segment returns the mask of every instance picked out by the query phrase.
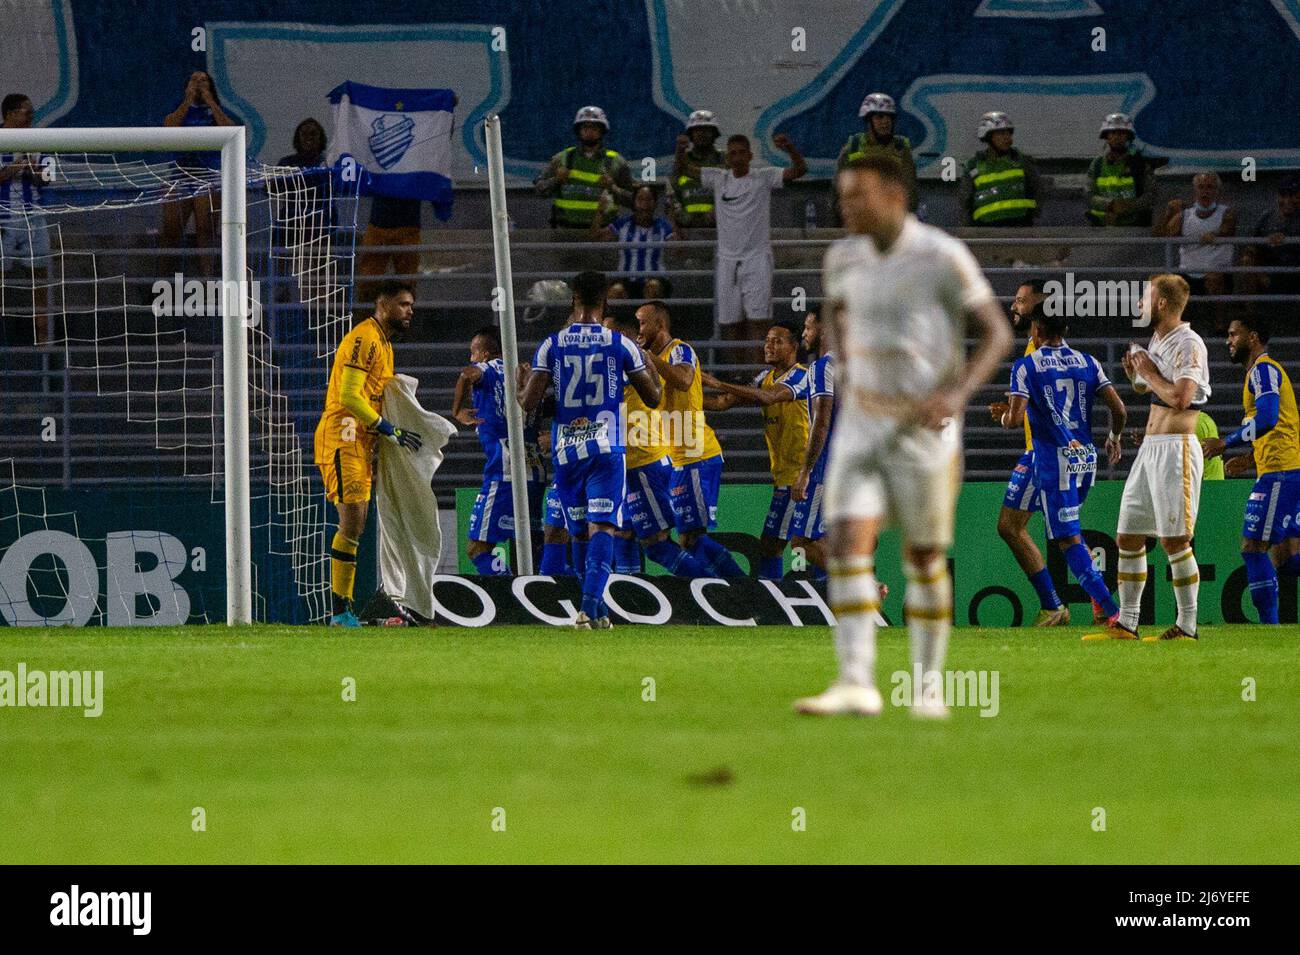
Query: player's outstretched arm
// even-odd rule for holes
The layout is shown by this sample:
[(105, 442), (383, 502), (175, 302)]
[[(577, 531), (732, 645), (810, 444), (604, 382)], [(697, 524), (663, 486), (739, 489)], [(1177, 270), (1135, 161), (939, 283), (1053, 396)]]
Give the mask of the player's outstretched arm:
[(1208, 439), (1201, 444), (1206, 457), (1213, 457), (1230, 448), (1240, 447), (1251, 444), (1270, 431), (1277, 425), (1280, 415), (1280, 396), (1276, 393), (1265, 393), (1256, 396), (1256, 414), (1245, 420), (1242, 426), (1220, 439), (1216, 438)]
[(776, 384), (762, 388), (735, 384), (722, 381), (710, 374), (706, 373), (702, 377), (703, 384), (721, 391), (735, 399), (731, 404), (740, 403), (757, 405), (764, 407), (794, 400), (795, 396), (792, 389), (784, 385)]

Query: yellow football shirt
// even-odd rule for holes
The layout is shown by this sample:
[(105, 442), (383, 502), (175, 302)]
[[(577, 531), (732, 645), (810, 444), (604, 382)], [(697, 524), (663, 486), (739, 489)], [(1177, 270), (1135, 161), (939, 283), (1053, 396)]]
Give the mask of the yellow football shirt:
[(665, 385), (660, 405), (661, 416), (674, 467), (680, 467), (719, 456), (723, 453), (713, 430), (707, 423), (703, 407), (702, 380), (698, 358), (692, 347), (679, 339), (673, 339), (658, 356), (670, 365), (690, 365), (695, 369), (690, 389), (684, 392)]
[(671, 456), (672, 450), (665, 433), (661, 410), (648, 408), (633, 386), (627, 385), (624, 394), (624, 411), (626, 426), (626, 466), (628, 470), (653, 463), (666, 456)]
[(755, 387), (766, 388), (778, 383), (788, 386), (794, 394), (794, 400), (770, 405), (763, 408), (765, 438), (769, 452), (770, 466), (775, 487), (786, 487), (792, 485), (798, 477), (805, 459), (810, 426), (807, 398), (809, 384), (806, 366), (797, 364), (780, 375), (773, 368), (759, 375), (753, 382)]
[[(1028, 414), (1026, 413), (1023, 420), (1023, 425), (1025, 437), (1025, 447), (1026, 451), (1032, 451), (1033, 447), (1032, 440), (1032, 436)], [(1032, 337), (1028, 341), (1024, 353), (1025, 357), (1031, 354), (1036, 350)]]
[(1255, 362), (1247, 376), (1243, 389), (1243, 403), (1246, 421), (1257, 414), (1256, 400), (1259, 395), (1273, 393), (1279, 395), (1279, 415), (1277, 424), (1269, 431), (1255, 439), (1253, 450), (1258, 475), (1300, 468), (1300, 418), (1291, 382), (1282, 366), (1265, 353)]
[[(359, 451), (368, 457), (373, 450), (375, 437), (368, 429), (377, 419), (381, 409), (383, 388), (394, 373), (393, 348), (379, 323), (373, 316), (354, 327), (343, 340), (335, 354), (328, 385), (324, 411), (316, 429), (314, 443), (315, 463), (322, 464), (331, 461), (337, 448), (355, 445)], [(368, 420), (358, 421), (356, 412), (345, 407), (342, 400), (342, 382), (344, 369), (357, 369), (365, 374), (361, 395), (375, 415)]]

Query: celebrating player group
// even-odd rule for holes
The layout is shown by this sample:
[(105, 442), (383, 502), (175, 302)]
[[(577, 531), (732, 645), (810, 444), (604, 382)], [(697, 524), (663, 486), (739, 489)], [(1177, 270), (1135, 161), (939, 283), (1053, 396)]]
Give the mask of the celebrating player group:
[[(481, 574), (510, 574), (506, 544), (515, 531), (505, 411), (507, 375), (518, 375), (530, 507), (543, 526), (541, 572), (582, 578), (582, 606), (573, 625), (586, 630), (612, 626), (603, 595), (611, 572), (639, 572), (647, 558), (678, 577), (747, 577), (734, 555), (709, 533), (716, 528), (724, 455), (705, 414), (746, 403), (761, 410), (772, 475), (771, 506), (761, 531), (756, 576), (779, 580), (789, 547), (828, 585), (840, 673), (826, 692), (795, 702), (803, 714), (877, 713), (883, 705), (874, 680), (875, 636), (882, 601), (873, 558), (881, 529), (892, 525), (902, 533), (905, 614), (914, 667), (922, 676), (941, 673), (952, 619), (952, 585), (947, 564), (961, 473), (962, 418), (975, 392), (990, 379), (1012, 346), (1012, 332), (992, 290), (966, 245), (909, 213), (907, 173), (888, 156), (865, 156), (846, 165), (835, 182), (847, 234), (827, 250), (822, 310), (770, 328), (764, 342), (765, 371), (743, 386), (705, 372), (695, 348), (673, 335), (670, 309), (655, 299), (625, 317), (606, 311), (604, 274), (586, 271), (573, 278), (571, 315), (518, 369), (504, 367), (496, 328), (475, 332), (467, 364), (456, 384), (452, 416), (477, 430), (487, 463), (469, 523), (468, 556)], [(1136, 400), (1151, 402), (1144, 435), (1124, 486), (1117, 529), (1117, 593), (1111, 593), (1083, 541), (1081, 514), (1103, 455), (1113, 467), (1121, 458), (1128, 410), (1099, 359), (1068, 346), (1066, 318), (1048, 307), (1041, 282), (1025, 281), (1012, 301), (1012, 322), (1029, 336), (1023, 356), (1013, 362), (1006, 400), (989, 407), (1001, 427), (1025, 430), (1026, 450), (1012, 471), (996, 526), (1042, 603), (1035, 625), (1057, 627), (1071, 619), (1027, 526), (1032, 512), (1042, 512), (1046, 534), (1092, 602), (1095, 629), (1083, 640), (1196, 640), (1199, 572), (1193, 545), (1204, 461), (1251, 445), (1259, 478), (1247, 502), (1241, 545), (1251, 597), (1262, 623), (1278, 620), (1278, 574), (1300, 574), (1300, 417), (1288, 375), (1269, 354), (1267, 321), (1250, 315), (1230, 323), (1227, 354), (1245, 369), (1243, 426), (1222, 437), (1199, 437), (1211, 388), (1206, 344), (1182, 317), (1190, 292), (1183, 277), (1161, 273), (1148, 282), (1140, 307), (1154, 334), (1125, 352), (1121, 365)], [(326, 488), (341, 518), (333, 549), (334, 623), (352, 625), (351, 582), (369, 489), (375, 435), (418, 453), (421, 438), (388, 425), (375, 405), (385, 377), (392, 374), (391, 339), (409, 327), (413, 300), (410, 286), (384, 285), (374, 311), (340, 346), (316, 449)], [(1177, 610), (1172, 626), (1140, 637), (1139, 620), (1147, 573), (1147, 540), (1155, 538), (1168, 556)], [(1108, 431), (1100, 452), (1093, 442), (1097, 405), (1106, 407)], [(914, 716), (944, 716), (943, 705), (917, 701)]]

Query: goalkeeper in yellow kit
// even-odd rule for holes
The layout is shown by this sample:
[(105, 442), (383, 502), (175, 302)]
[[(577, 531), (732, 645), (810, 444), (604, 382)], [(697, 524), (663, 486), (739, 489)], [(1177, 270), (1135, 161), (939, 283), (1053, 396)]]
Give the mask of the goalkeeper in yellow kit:
[(413, 431), (396, 428), (380, 415), (384, 386), (394, 373), (392, 340), (402, 337), (411, 327), (414, 303), (414, 288), (407, 283), (386, 279), (378, 288), (373, 315), (356, 325), (341, 342), (332, 365), (324, 410), (315, 432), (314, 453), (324, 481), (327, 499), (336, 505), (339, 525), (331, 546), (331, 626), (361, 626), (352, 608), (358, 543), (364, 531), (371, 491), (376, 441), (379, 436), (411, 451), (420, 450), (421, 436)]

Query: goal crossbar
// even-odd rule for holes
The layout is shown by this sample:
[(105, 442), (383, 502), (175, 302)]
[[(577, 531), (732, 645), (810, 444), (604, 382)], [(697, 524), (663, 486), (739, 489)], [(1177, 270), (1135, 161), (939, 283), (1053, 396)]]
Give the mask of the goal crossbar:
[[(242, 289), (245, 285), (247, 261), (246, 132), (242, 126), (224, 127), (136, 127), (0, 129), (0, 153), (37, 152), (220, 152), (222, 195), (220, 209), (222, 277), (225, 289)], [(252, 623), (252, 543), (251, 536), (248, 341), (247, 300), (243, 294), (221, 296), (222, 324), (226, 578), (227, 625)]]

